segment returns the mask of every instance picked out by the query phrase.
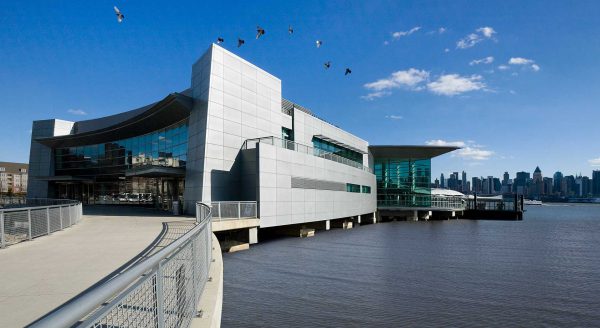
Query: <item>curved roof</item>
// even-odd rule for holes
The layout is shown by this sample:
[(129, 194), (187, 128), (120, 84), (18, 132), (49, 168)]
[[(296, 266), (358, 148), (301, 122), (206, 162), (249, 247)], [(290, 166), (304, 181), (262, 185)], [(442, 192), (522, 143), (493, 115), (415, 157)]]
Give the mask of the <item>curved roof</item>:
[(189, 117), (193, 104), (193, 100), (188, 96), (178, 93), (172, 93), (163, 99), (155, 103), (127, 112), (97, 119), (79, 122), (76, 123), (73, 134), (61, 136), (51, 137), (37, 138), (36, 141), (53, 148), (60, 147), (69, 147), (107, 142), (141, 135), (152, 132), (176, 123)]
[(414, 159), (429, 159), (455, 150), (460, 149), (460, 147), (446, 146), (431, 146), (409, 145), (369, 145), (369, 152), (376, 158), (391, 158)]
[(432, 188), (431, 191), (431, 195), (446, 196), (465, 196), (463, 193), (456, 191), (448, 189), (434, 188)]

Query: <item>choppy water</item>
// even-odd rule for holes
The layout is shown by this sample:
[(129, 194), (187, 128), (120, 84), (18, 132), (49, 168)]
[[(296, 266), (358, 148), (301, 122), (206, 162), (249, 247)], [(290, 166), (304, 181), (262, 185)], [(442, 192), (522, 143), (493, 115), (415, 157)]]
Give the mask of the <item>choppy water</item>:
[(222, 327), (335, 327), (466, 326), (471, 327), (600, 326), (600, 206), (528, 206), (524, 221), (518, 222), (457, 220), (436, 222), (399, 222), (362, 226), (348, 231), (338, 230), (317, 233), (315, 237), (306, 239), (292, 238), (279, 239), (255, 245), (248, 251), (224, 255), (224, 302)]

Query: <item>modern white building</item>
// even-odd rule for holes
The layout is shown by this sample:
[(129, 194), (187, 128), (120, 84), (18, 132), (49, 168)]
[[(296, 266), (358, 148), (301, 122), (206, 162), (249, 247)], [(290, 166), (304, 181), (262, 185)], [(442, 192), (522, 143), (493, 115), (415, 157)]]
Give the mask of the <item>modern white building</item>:
[[(33, 122), (30, 160), (30, 180), (28, 192), (30, 197), (54, 197), (79, 199), (88, 204), (127, 203), (163, 206), (171, 206), (173, 200), (183, 203), (183, 211), (193, 214), (195, 201), (257, 201), (260, 228), (287, 225), (374, 214), (377, 210), (378, 192), (386, 206), (409, 205), (404, 194), (413, 192), (427, 197), (430, 179), (430, 157), (456, 149), (452, 147), (390, 146), (369, 147), (368, 142), (319, 118), (309, 110), (282, 98), (281, 80), (214, 43), (192, 67), (191, 88), (172, 94), (157, 102), (128, 112), (92, 120), (72, 122), (55, 119)], [(427, 204), (421, 196), (419, 207)], [(379, 166), (379, 175), (374, 174)]]

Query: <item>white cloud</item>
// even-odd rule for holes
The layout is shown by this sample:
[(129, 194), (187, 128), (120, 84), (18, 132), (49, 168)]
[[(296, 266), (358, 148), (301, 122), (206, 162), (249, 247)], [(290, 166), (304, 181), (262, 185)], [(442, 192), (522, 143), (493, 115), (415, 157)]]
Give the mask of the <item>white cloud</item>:
[(536, 64), (532, 64), (531, 67), (535, 72), (536, 70), (536, 72), (540, 70), (540, 66)]
[(467, 160), (474, 160), (478, 161), (485, 160), (489, 159), (494, 153), (493, 151), (484, 149), (483, 150), (484, 146), (476, 144), (475, 142), (470, 140), (466, 142), (462, 141), (447, 141), (439, 139), (434, 140), (430, 140), (425, 142), (426, 145), (435, 146), (444, 146), (459, 147), (461, 148), (451, 153), (453, 157), (460, 157)]
[(458, 41), (457, 42), (457, 49), (465, 49), (470, 48), (483, 41), (487, 39), (492, 39), (494, 34), (496, 34), (495, 30), (491, 27), (483, 27), (476, 29), (475, 33), (471, 33)]
[(386, 115), (385, 117), (392, 120), (399, 120), (403, 119), (403, 117), (399, 115)]
[(510, 67), (506, 65), (499, 65), (498, 68), (500, 70), (508, 70)]
[(471, 65), (471, 66), (481, 64), (489, 64), (493, 63), (494, 59), (494, 57), (493, 56), (489, 56), (484, 58), (473, 60), (468, 64)]
[(438, 33), (441, 34), (445, 33), (447, 30), (445, 27), (441, 27), (438, 29)]
[(534, 61), (530, 59), (519, 57), (511, 57), (508, 63), (512, 65), (523, 65), (532, 64)]
[(404, 36), (407, 36), (412, 34), (420, 30), (422, 28), (419, 26), (415, 27), (413, 27), (413, 28), (407, 31), (402, 31), (394, 32), (393, 31), (392, 36), (394, 39), (398, 39)]
[(432, 92), (439, 95), (452, 96), (472, 91), (483, 89), (486, 87), (485, 83), (481, 82), (482, 77), (479, 75), (473, 75), (469, 77), (461, 76), (457, 74), (448, 74), (440, 76), (437, 80), (427, 84), (427, 88)]
[(433, 146), (442, 146), (461, 147), (465, 147), (466, 143), (463, 141), (447, 141), (439, 139), (435, 139), (433, 140), (429, 140), (425, 142), (426, 145)]
[(87, 115), (87, 112), (84, 111), (80, 109), (70, 109), (69, 108), (68, 113), (75, 115), (81, 115), (79, 116)]
[(450, 50), (449, 48), (445, 48), (444, 51), (445, 52), (447, 53), (451, 51)]
[(598, 158), (588, 160), (588, 163), (592, 166), (596, 167), (600, 167), (600, 157)]
[(368, 83), (363, 86), (370, 90), (380, 91), (403, 87), (413, 88), (418, 84), (426, 80), (429, 76), (429, 72), (423, 70), (419, 70), (414, 68), (410, 68), (410, 69), (402, 71), (397, 71), (393, 73), (387, 78), (381, 79), (374, 82)]
[(368, 95), (361, 96), (361, 99), (368, 100), (370, 101), (375, 99), (390, 95), (392, 93), (388, 91), (375, 91), (377, 92), (373, 92), (366, 94)]

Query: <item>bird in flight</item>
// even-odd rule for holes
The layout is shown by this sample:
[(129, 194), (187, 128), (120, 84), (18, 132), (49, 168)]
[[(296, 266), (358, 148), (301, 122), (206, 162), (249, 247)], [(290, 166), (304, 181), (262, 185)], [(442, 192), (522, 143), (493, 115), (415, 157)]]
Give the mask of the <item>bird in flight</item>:
[(324, 64), (325, 69), (329, 69), (331, 65), (331, 62), (329, 61), (325, 63)]
[(288, 33), (291, 34), (293, 34), (294, 31), (291, 25), (289, 25), (288, 29)]
[(217, 44), (220, 44), (224, 42), (224, 39), (222, 37), (218, 37), (217, 42)]
[(114, 6), (114, 10), (117, 17), (118, 23), (121, 23), (123, 21), (124, 17), (124, 16), (116, 6)]
[(259, 26), (257, 26), (257, 30), (256, 39), (258, 39), (263, 35), (265, 34), (265, 30)]
[(245, 42), (243, 39), (239, 38), (238, 39), (238, 48), (242, 46)]
[(346, 68), (345, 73), (345, 75), (351, 74), (352, 72), (350, 68)]
[(316, 47), (319, 48), (321, 47), (319, 46), (321, 46), (323, 42), (321, 40), (317, 40), (316, 43)]

